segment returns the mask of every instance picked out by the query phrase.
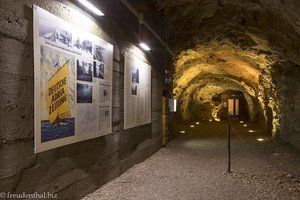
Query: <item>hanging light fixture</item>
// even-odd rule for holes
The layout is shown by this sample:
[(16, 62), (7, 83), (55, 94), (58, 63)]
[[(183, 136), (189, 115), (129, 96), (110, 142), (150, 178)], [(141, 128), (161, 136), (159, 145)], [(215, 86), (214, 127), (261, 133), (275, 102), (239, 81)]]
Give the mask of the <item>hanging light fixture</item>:
[(142, 30), (143, 20), (143, 16), (144, 15), (140, 14), (139, 23), (139, 43), (140, 47), (146, 51), (150, 51), (151, 50), (149, 46), (144, 42), (142, 40)]
[(151, 50), (148, 45), (142, 42), (140, 42), (139, 46), (140, 44), (140, 48), (141, 46), (144, 50), (149, 51)]
[(77, 0), (86, 7), (97, 15), (100, 16), (104, 16), (104, 13), (101, 11), (88, 1), (86, 0)]

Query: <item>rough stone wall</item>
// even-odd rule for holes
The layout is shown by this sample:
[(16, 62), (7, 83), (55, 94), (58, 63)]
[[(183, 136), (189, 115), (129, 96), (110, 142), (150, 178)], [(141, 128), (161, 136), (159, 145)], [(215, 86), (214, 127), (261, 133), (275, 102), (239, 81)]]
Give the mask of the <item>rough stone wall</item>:
[(300, 149), (300, 126), (299, 122), (300, 118), (300, 86), (299, 84), (300, 70), (299, 66), (293, 63), (289, 62), (285, 62), (281, 64), (285, 67), (284, 68), (277, 66), (274, 67), (273, 76), (275, 80), (278, 90), (278, 96), (280, 104), (280, 114), (281, 112), (280, 118), (281, 130), (280, 138), (287, 142), (291, 143), (299, 149)]
[[(33, 27), (32, 4), (35, 4), (65, 19), (72, 19), (73, 12), (70, 7), (80, 11), (80, 9), (68, 1), (32, 0), (18, 1), (0, 0), (0, 159), (0, 192), (52, 192), (58, 194), (59, 199), (77, 199), (91, 192), (103, 184), (116, 177), (138, 162), (144, 160), (160, 148), (161, 138), (161, 75), (153, 67), (152, 74), (152, 123), (124, 131), (124, 56), (122, 48), (115, 42), (116, 38), (112, 38), (108, 31), (102, 29), (93, 18), (87, 15), (91, 20), (90, 31), (95, 34), (114, 44), (113, 69), (113, 102), (112, 119), (113, 133), (105, 136), (72, 144), (37, 154), (34, 154), (34, 89), (33, 40), (32, 31)], [(108, 27), (111, 31), (114, 27)], [(118, 42), (123, 38), (117, 38)]]
[[(178, 55), (175, 61), (176, 71), (174, 78), (174, 95), (178, 98), (183, 118), (189, 119), (191, 113), (189, 109), (197, 106), (191, 104), (195, 102), (190, 97), (193, 93), (202, 107), (198, 106), (199, 110), (209, 110), (210, 103), (209, 98), (216, 94), (216, 88), (223, 88), (243, 92), (248, 103), (258, 115), (258, 121), (264, 121), (265, 126), (273, 136), (278, 136), (300, 148), (300, 134), (298, 101), (299, 97), (300, 35), (300, 1), (268, 0), (259, 1), (255, 0), (199, 0), (195, 1), (185, 0), (156, 0), (158, 9), (164, 13), (167, 26), (168, 41), (172, 49)], [(226, 52), (228, 49), (233, 53)]]

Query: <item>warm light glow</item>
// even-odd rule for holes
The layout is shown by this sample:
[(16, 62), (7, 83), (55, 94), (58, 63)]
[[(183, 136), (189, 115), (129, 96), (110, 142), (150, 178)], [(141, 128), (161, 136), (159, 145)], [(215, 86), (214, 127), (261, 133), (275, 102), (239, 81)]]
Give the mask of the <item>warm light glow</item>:
[(262, 138), (259, 138), (256, 140), (261, 142), (265, 140)]
[(195, 125), (190, 125), (191, 128), (195, 127), (193, 126)]
[(180, 131), (180, 133), (187, 133), (184, 131)]
[(83, 4), (83, 5), (89, 9), (97, 15), (100, 16), (104, 16), (104, 13), (102, 12), (97, 8), (89, 2), (86, 0), (78, 0), (79, 2)]
[(240, 123), (244, 123), (244, 121), (240, 121)]
[(249, 130), (250, 133), (256, 132), (253, 130)]
[(201, 123), (197, 122), (196, 122), (197, 125)]
[(246, 127), (249, 125), (245, 124), (242, 126)]
[(211, 122), (212, 122), (212, 119), (208, 120)]
[(152, 50), (148, 47), (149, 46), (144, 43), (140, 43), (140, 45), (144, 50), (148, 51)]
[(219, 111), (222, 107), (222, 104), (219, 105), (213, 108), (212, 113), (211, 113), (213, 118), (214, 118), (215, 121), (222, 121), (217, 117), (219, 116), (217, 116)]

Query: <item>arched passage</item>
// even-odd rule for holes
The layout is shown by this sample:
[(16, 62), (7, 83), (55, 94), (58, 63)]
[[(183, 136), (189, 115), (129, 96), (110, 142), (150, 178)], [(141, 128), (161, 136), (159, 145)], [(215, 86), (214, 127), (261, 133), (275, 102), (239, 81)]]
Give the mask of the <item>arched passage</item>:
[(274, 130), (274, 134), (278, 128), (278, 105), (276, 93), (276, 89), (272, 81), (271, 70), (273, 65), (277, 60), (278, 55), (276, 53), (269, 55), (262, 53), (258, 55), (254, 50), (245, 50), (228, 41), (221, 44), (217, 40), (207, 42), (205, 45), (198, 45), (196, 48), (183, 51), (178, 55), (175, 61), (174, 88), (174, 96), (179, 100), (179, 114), (183, 120), (194, 120), (197, 112), (201, 119), (207, 120), (215, 115), (216, 109), (221, 109), (213, 101), (214, 96), (229, 90), (237, 91), (242, 93), (248, 105), (249, 113), (249, 120), (254, 121), (264, 121), (267, 128)]
[(247, 102), (251, 115), (251, 120), (257, 120), (264, 123), (274, 136), (280, 134), (282, 138), (298, 146), (300, 142), (299, 135), (300, 125), (296, 122), (300, 119), (299, 110), (297, 103), (300, 90), (297, 81), (299, 76), (300, 54), (300, 2), (276, 0), (269, 1), (251, 0), (247, 1), (237, 0), (200, 0), (196, 1), (182, 0), (171, 1), (165, 0), (157, 0), (158, 10), (163, 11), (168, 29), (168, 40), (171, 47), (177, 52), (174, 62), (175, 69), (174, 78), (174, 97), (179, 99), (180, 105), (180, 117), (188, 120), (190, 116), (189, 107), (197, 100), (199, 105), (198, 97), (202, 96), (204, 108), (211, 107), (210, 100), (212, 96), (226, 90), (242, 91)]

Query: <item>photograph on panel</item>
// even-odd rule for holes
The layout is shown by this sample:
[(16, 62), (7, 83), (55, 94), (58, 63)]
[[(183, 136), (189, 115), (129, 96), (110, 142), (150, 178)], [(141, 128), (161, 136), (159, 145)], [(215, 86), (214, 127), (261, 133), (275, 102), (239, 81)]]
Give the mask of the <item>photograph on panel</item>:
[(77, 103), (92, 103), (92, 94), (93, 86), (88, 84), (77, 83)]
[(77, 59), (77, 80), (86, 81), (88, 82), (92, 82), (92, 62), (84, 61), (86, 60)]
[(94, 50), (93, 59), (99, 62), (105, 62), (104, 57), (104, 52), (106, 50), (102, 47), (98, 45), (94, 45)]
[[(65, 31), (63, 27), (61, 27), (60, 28), (58, 24), (50, 23), (49, 24), (49, 20), (45, 19), (40, 21), (39, 26), (39, 36), (40, 36), (47, 40), (57, 44), (61, 44), (68, 47), (72, 47), (72, 33), (66, 30)], [(48, 23), (41, 23), (45, 21), (43, 20), (46, 20)]]
[(99, 100), (100, 98), (100, 103), (102, 104), (106, 103), (110, 103), (110, 86), (104, 85), (100, 85), (100, 96)]
[(131, 95), (137, 95), (138, 93), (138, 85), (137, 84), (133, 84), (132, 86), (131, 84)]
[(75, 38), (74, 44), (74, 48), (75, 47), (83, 52), (88, 53), (92, 55), (92, 42), (88, 40), (79, 38), (78, 36), (76, 40)]
[(139, 69), (134, 67), (132, 67), (131, 76), (132, 74), (132, 83), (139, 83)]
[(97, 78), (104, 79), (104, 75), (105, 71), (104, 67), (104, 63), (99, 63), (95, 61), (94, 60), (94, 65), (93, 63), (94, 69), (94, 77)]

